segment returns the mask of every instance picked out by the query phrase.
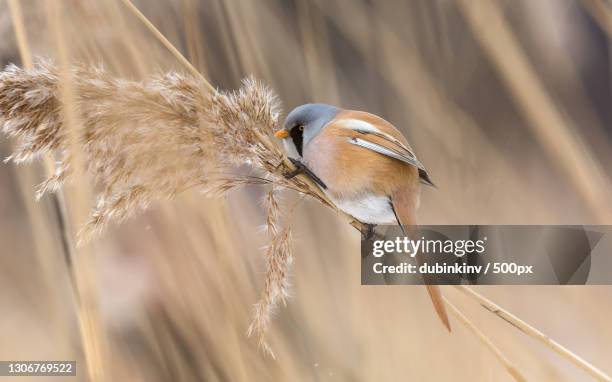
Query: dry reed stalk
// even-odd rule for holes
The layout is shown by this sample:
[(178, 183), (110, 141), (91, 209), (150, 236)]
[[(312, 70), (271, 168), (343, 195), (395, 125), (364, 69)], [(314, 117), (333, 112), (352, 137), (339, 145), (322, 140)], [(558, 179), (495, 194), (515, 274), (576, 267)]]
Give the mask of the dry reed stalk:
[[(86, 169), (101, 186), (93, 216), (79, 234), (79, 239), (83, 244), (111, 222), (121, 222), (157, 200), (168, 198), (187, 188), (200, 187), (206, 192), (226, 192), (239, 185), (270, 183), (290, 188), (312, 196), (325, 203), (299, 176), (287, 181), (282, 174), (290, 170), (284, 164), (285, 156), (276, 146), (263, 144), (260, 137), (270, 136), (278, 123), (278, 102), (270, 90), (252, 80), (247, 80), (238, 92), (202, 93), (202, 81), (175, 73), (160, 76), (145, 84), (115, 79), (101, 69), (74, 67), (69, 74), (75, 90), (70, 97), (75, 119), (79, 121), (78, 125), (67, 120), (66, 99), (62, 99), (62, 73), (48, 62), (39, 62), (31, 72), (11, 65), (0, 76), (0, 115), (5, 133), (18, 138), (21, 144), (8, 159), (18, 163), (25, 162), (49, 151), (62, 153), (56, 172), (39, 187), (39, 196), (58, 189), (75, 175), (75, 154), (82, 147)], [(276, 232), (267, 251), (268, 275), (251, 332), (266, 328), (262, 314), (268, 314), (285, 288), (286, 270), (290, 257), (288, 242), (290, 236), (288, 228)], [(234, 166), (248, 164), (262, 173), (263, 177), (248, 176), (228, 178)], [(81, 126), (72, 139), (68, 128), (71, 124)]]
[[(173, 54), (191, 70), (197, 72), (197, 71), (191, 64), (133, 4), (130, 0), (122, 0), (128, 7)], [(580, 176), (568, 165), (568, 172), (576, 178), (577, 187), (583, 194), (594, 208), (596, 216), (601, 216), (598, 208), (600, 203), (603, 199), (601, 194), (595, 195), (589, 188), (578, 183)], [(309, 178), (303, 177), (304, 181), (312, 193), (304, 192), (304, 194), (313, 196), (327, 206), (339, 212), (332, 202), (328, 200), (313, 183)], [(582, 367), (591, 367), (590, 373), (605, 377), (604, 381), (609, 381), (610, 378), (594, 367), (568, 351), (575, 358), (574, 362), (581, 362)], [(513, 376), (516, 380), (525, 380), (515, 368), (508, 369), (508, 361), (497, 351), (496, 356), (500, 360)], [(452, 309), (456, 315), (460, 315), (460, 319), (467, 325), (471, 327), (476, 328), (474, 324), (455, 307), (452, 305)], [(354, 227), (360, 230), (364, 227), (362, 224), (351, 216), (340, 212), (350, 223)], [(265, 136), (257, 135), (267, 149), (272, 149), (277, 148)], [(538, 120), (536, 112), (534, 123), (536, 127), (542, 127), (536, 132), (545, 133), (550, 133), (550, 129), (537, 125), (542, 120)], [(283, 163), (288, 169), (294, 169), (285, 156)], [(584, 165), (598, 173), (598, 168), (588, 162)], [(199, 78), (208, 84), (209, 89), (214, 89), (202, 75), (198, 72)], [(556, 113), (551, 108), (552, 112), (548, 116), (554, 118), (558, 117)], [(491, 341), (487, 339), (488, 346), (494, 349), (495, 345)], [(560, 145), (568, 142), (567, 135), (563, 134), (564, 139)], [(559, 125), (560, 133), (566, 133), (563, 129), (563, 125)], [(577, 155), (576, 150), (572, 150), (573, 155)], [(471, 291), (468, 287), (462, 286), (466, 290)], [(253, 324), (257, 327), (257, 318)], [(562, 161), (563, 165), (567, 165), (566, 161)], [(467, 1), (463, 7), (468, 7)], [(450, 304), (448, 300), (444, 298), (447, 304)], [(603, 218), (607, 217), (604, 213)], [(527, 104), (527, 109), (530, 110)], [(267, 324), (262, 327), (267, 327)], [(554, 120), (558, 122), (561, 120)]]
[[(274, 357), (270, 347), (265, 341), (265, 333), (269, 325), (270, 315), (278, 297), (284, 290), (274, 283), (278, 281), (278, 277), (274, 275), (274, 269), (280, 265), (280, 269), (285, 270), (290, 260), (290, 255), (288, 247), (289, 233), (287, 224), (287, 233), (277, 237), (280, 243), (275, 244), (276, 240), (272, 241), (267, 250), (267, 269), (265, 286), (260, 301), (256, 304), (255, 317), (248, 331), (249, 336), (254, 332), (258, 332), (258, 342), (262, 348)], [(130, 0), (122, 0), (126, 5), (165, 46), (169, 49), (172, 54), (189, 68), (192, 73), (197, 71), (193, 66), (133, 4)], [(359, 230), (363, 228), (362, 224), (351, 216), (340, 212), (334, 205), (308, 177), (301, 177), (306, 184), (309, 191), (303, 193), (314, 197), (329, 207), (344, 215), (352, 226)], [(275, 152), (279, 149), (269, 140), (269, 134), (257, 134), (257, 138), (262, 142), (267, 149)], [(283, 154), (283, 164), (289, 169), (293, 169), (293, 166)], [(199, 78), (207, 84), (209, 89), (215, 90), (202, 75), (198, 73)], [(270, 222), (276, 221), (274, 217), (268, 224), (268, 233), (275, 228), (270, 228)], [(287, 252), (278, 250), (286, 247)], [(274, 203), (269, 196), (269, 202)], [(277, 254), (276, 260), (272, 254)], [(282, 280), (286, 279), (286, 273)], [(281, 284), (287, 282), (283, 280)]]
[[(77, 295), (74, 275), (72, 268), (73, 249), (70, 244), (70, 235), (68, 231), (67, 218), (65, 207), (61, 195), (52, 195), (49, 205), (36, 208), (33, 203), (35, 198), (30, 198), (30, 191), (34, 192), (35, 176), (33, 169), (26, 167), (16, 173), (23, 193), (27, 196), (24, 200), (34, 235), (34, 241), (42, 268), (45, 273), (49, 287), (54, 288), (57, 284), (57, 267), (54, 263), (55, 259), (48, 254), (57, 244), (53, 239), (56, 232), (51, 228), (53, 225), (52, 220), (56, 225), (60, 252), (67, 267), (69, 278), (72, 284), (74, 295)], [(16, 0), (8, 0), (8, 6), (17, 42), (17, 46), (22, 63), (26, 69), (33, 69), (33, 64), (23, 14), (20, 2)], [(54, 171), (54, 166), (52, 157), (47, 154), (44, 158), (44, 170), (49, 177)]]
[[(25, 68), (31, 69), (33, 65), (32, 58), (29, 47), (22, 10), (19, 1), (15, 0), (8, 0), (7, 4), (10, 12), (14, 31), (17, 41), (17, 45), (21, 60)], [(29, 189), (28, 184), (34, 184), (35, 178), (34, 170), (29, 168), (25, 168), (17, 174), (23, 192), (29, 194)], [(24, 202), (32, 223), (44, 227), (39, 223), (45, 220), (45, 219), (40, 209), (34, 208), (31, 200), (27, 199)], [(35, 231), (48, 237), (43, 241), (50, 242), (51, 233), (45, 229), (44, 232), (40, 230)], [(63, 218), (59, 213), (57, 218), (61, 220)], [(50, 159), (46, 158), (45, 163), (51, 162)], [(61, 221), (59, 226), (62, 226)]]
[[(436, 89), (436, 87), (431, 78), (418, 61), (409, 55), (402, 55), (400, 60), (402, 67), (402, 72), (415, 72), (419, 74), (411, 78), (414, 83), (419, 82), (423, 83), (416, 87), (423, 93)], [(399, 38), (391, 31), (385, 27), (385, 23), (381, 21), (377, 24), (381, 26), (382, 39), (392, 45), (392, 51), (396, 54), (401, 55), (403, 45)], [(460, 109), (458, 109), (451, 104), (447, 104), (447, 109), (453, 110), (453, 116), (464, 120), (461, 126), (466, 127), (467, 118)], [(389, 81), (396, 82), (400, 82), (400, 78), (393, 77), (393, 73), (400, 72), (391, 70), (383, 72), (389, 75)], [(440, 100), (437, 95), (418, 97), (418, 99), (423, 99), (427, 102), (432, 103), (429, 99)], [(316, 1), (317, 5), (321, 11), (329, 12), (329, 9), (319, 0)], [(446, 119), (447, 112), (441, 112), (436, 114)], [(584, 361), (586, 364), (580, 367), (586, 368), (593, 367), (588, 362)], [(579, 362), (580, 357), (574, 355), (575, 359), (571, 362)], [(453, 125), (456, 121), (448, 120), (448, 126)], [(363, 52), (365, 57), (370, 57), (367, 52)], [(463, 287), (467, 292), (472, 290), (467, 287)], [(332, 21), (338, 22), (337, 18), (331, 18)], [(381, 17), (376, 15), (367, 15), (370, 17)], [(361, 47), (356, 41), (354, 46)], [(405, 70), (406, 66), (410, 66), (410, 70)], [(342, 27), (339, 22), (337, 27)], [(607, 382), (610, 379), (602, 379)], [(406, 94), (406, 99), (410, 96)], [(487, 30), (482, 33), (487, 33)], [(404, 88), (400, 88), (402, 91)]]
[(494, 1), (488, 0), (477, 3), (467, 0), (459, 1), (460, 8), (478, 40), (500, 74), (514, 99), (529, 121), (534, 134), (548, 154), (567, 175), (577, 192), (585, 200), (596, 219), (603, 224), (611, 221), (612, 215), (608, 206), (610, 202), (610, 187), (608, 178), (597, 162), (575, 137), (570, 126), (553, 103), (513, 34), (502, 12)]
[(187, 55), (188, 61), (194, 65), (198, 70), (199, 73), (203, 73), (204, 77), (207, 73), (206, 61), (204, 51), (206, 47), (202, 34), (198, 33), (202, 26), (198, 14), (199, 8), (201, 4), (193, 0), (182, 0), (181, 14), (185, 22), (185, 31)]
[[(204, 79), (202, 75), (179, 51), (150, 21), (130, 0), (121, 0), (123, 3), (151, 32), (173, 55), (177, 59), (189, 70), (194, 77)], [(217, 90), (207, 81), (205, 79), (202, 83), (209, 91), (214, 92)]]
[(452, 303), (445, 297), (443, 297), (444, 301), (449, 308), (449, 312), (454, 316), (462, 323), (493, 353), (496, 358), (516, 381), (521, 382), (528, 381), (522, 374), (490, 339)]
[[(186, 188), (198, 186), (209, 192), (226, 192), (239, 185), (270, 182), (278, 186), (290, 188), (315, 198), (332, 209), (337, 209), (308, 178), (300, 176), (287, 181), (282, 175), (294, 167), (270, 138), (278, 122), (277, 102), (271, 91), (249, 79), (237, 93), (217, 92), (199, 73), (195, 78), (173, 73), (158, 77), (146, 84), (114, 79), (101, 69), (78, 67), (72, 70), (74, 113), (83, 124), (76, 138), (83, 147), (87, 169), (103, 187), (98, 197), (98, 205), (82, 236), (86, 239), (112, 221), (120, 222), (156, 200), (170, 197)], [(59, 150), (63, 157), (57, 173), (40, 187), (40, 193), (55, 190), (73, 174), (73, 154), (75, 142), (69, 142), (63, 120), (58, 71), (48, 63), (40, 63), (33, 71), (27, 71), (11, 66), (0, 75), (0, 115), (4, 120), (4, 131), (21, 138), (22, 146), (10, 158), (17, 162), (26, 161), (48, 150)], [(291, 260), (289, 245), (289, 225), (279, 231), (277, 227), (278, 217), (269, 217), (268, 232), (274, 234), (267, 251), (267, 274), (262, 298), (256, 306), (256, 316), (249, 332), (257, 332), (260, 345), (269, 350), (264, 337), (270, 314), (277, 301), (287, 296), (287, 270)], [(234, 165), (246, 163), (263, 173), (264, 177), (224, 177)], [(145, 23), (158, 38), (171, 45), (151, 23)], [(348, 215), (343, 214), (354, 227), (360, 228), (361, 224)], [(273, 195), (269, 202), (276, 205)]]
[[(31, 230), (36, 254), (41, 265), (41, 269), (44, 273), (46, 285), (51, 289), (57, 286), (57, 269), (55, 256), (49, 256), (49, 251), (53, 253), (55, 248), (59, 249), (58, 242), (65, 243), (63, 239), (55, 240), (56, 232), (61, 236), (67, 232), (60, 228), (58, 232), (53, 229), (53, 223), (62, 228), (64, 220), (59, 208), (51, 209), (59, 205), (56, 200), (52, 205), (36, 206), (34, 202), (34, 191), (37, 181), (37, 175), (34, 168), (26, 167), (16, 172), (17, 183), (21, 192), (25, 196), (23, 200)], [(32, 60), (21, 5), (18, 0), (8, 0), (7, 4), (9, 10), (21, 61), (26, 68), (32, 68)], [(69, 257), (66, 246), (62, 246), (63, 254), (57, 252), (59, 256)], [(52, 294), (53, 303), (57, 305), (57, 294)], [(45, 164), (50, 163), (50, 158), (45, 158)], [(54, 323), (59, 319), (53, 319)]]
[(530, 337), (537, 340), (560, 355), (564, 358), (585, 371), (594, 378), (600, 381), (611, 382), (612, 380), (608, 375), (590, 363), (574, 353), (540, 331), (519, 318), (467, 286), (458, 285), (454, 287), (471, 298), (475, 300), (484, 308), (496, 316), (502, 319)]
[(316, 6), (307, 2), (298, 2), (297, 4), (300, 35), (304, 46), (304, 57), (305, 65), (308, 75), (308, 84), (311, 88), (311, 93), (314, 99), (328, 100), (332, 104), (339, 104), (339, 95), (336, 80), (334, 76), (334, 71), (330, 70), (333, 66), (331, 60), (332, 54), (327, 33), (327, 27), (324, 21), (316, 12), (320, 12)]
[[(274, 357), (270, 347), (265, 340), (265, 334), (269, 326), (270, 316), (280, 297), (284, 301), (287, 296), (288, 285), (287, 280), (288, 268), (291, 262), (289, 224), (280, 234), (274, 231), (277, 217), (270, 218), (271, 208), (268, 215), (268, 231), (271, 241), (266, 250), (266, 278), (260, 300), (255, 306), (254, 318), (247, 332), (249, 336), (257, 332), (258, 343), (267, 353)], [(276, 176), (276, 184), (295, 190), (305, 195), (309, 195), (348, 219), (351, 225), (359, 230), (363, 230), (363, 224), (349, 215), (339, 210), (335, 206), (310, 178), (302, 174), (288, 181)], [(140, 11), (130, 0), (121, 0), (125, 5), (173, 55), (177, 59), (188, 68), (191, 73), (203, 83), (205, 88), (214, 96), (218, 94), (216, 90), (206, 79)], [(270, 139), (273, 131), (276, 127), (277, 115), (273, 118), (269, 118), (270, 124), (267, 129), (253, 129), (252, 133), (260, 145), (279, 160), (273, 169), (284, 168), (283, 173), (295, 170), (294, 166)], [(230, 182), (223, 182), (211, 187), (219, 190), (230, 189), (236, 181)], [(268, 199), (269, 204), (275, 204), (272, 190)], [(245, 183), (250, 181), (244, 178), (236, 183)], [(272, 171), (270, 167), (265, 171)]]
[[(29, 46), (22, 9), (18, 0), (8, 0), (8, 6), (13, 24), (19, 53), (25, 69), (33, 69), (33, 61)], [(61, 237), (62, 248), (65, 258), (70, 258), (72, 249), (69, 244), (69, 234), (67, 230), (65, 207), (61, 197), (54, 195), (51, 200), (54, 210), (55, 218), (57, 221)], [(43, 162), (48, 177), (54, 172), (54, 166), (53, 159), (48, 155), (46, 155)], [(25, 169), (26, 177), (33, 179), (33, 176), (28, 169)], [(26, 203), (29, 204), (28, 200)]]
[[(98, 307), (94, 283), (92, 255), (89, 248), (81, 248), (78, 252), (72, 250), (73, 246), (71, 239), (69, 243), (71, 259), (69, 269), (73, 284), (73, 291), (76, 295), (77, 315), (79, 330), (89, 378), (94, 381), (105, 381), (105, 340), (98, 312)], [(62, 121), (65, 146), (64, 150), (69, 151), (71, 159), (70, 168), (76, 179), (83, 179), (85, 172), (84, 157), (78, 129), (80, 122), (74, 104), (74, 82), (71, 77), (69, 59), (70, 53), (65, 37), (62, 3), (53, 1), (46, 3), (46, 11), (55, 41), (60, 67), (57, 83), (57, 93), (56, 98), (60, 105), (59, 112), (59, 117)], [(88, 208), (89, 185), (86, 181), (81, 183), (79, 188), (68, 189), (68, 199), (71, 204), (68, 210), (70, 217), (65, 226), (66, 230), (79, 224), (87, 214)]]
[(608, 36), (608, 38), (612, 39), (612, 7), (610, 3), (605, 0), (582, 0), (582, 5), (593, 18), (596, 22), (605, 32)]
[(21, 60), (26, 68), (30, 68), (33, 62), (27, 38), (22, 10), (18, 0), (8, 0), (7, 4), (10, 12), (14, 31), (17, 42), (17, 45)]
[[(444, 85), (421, 58), (420, 51), (412, 44), (407, 44), (406, 38), (391, 28), (387, 20), (388, 15), (374, 9), (363, 10), (357, 7), (336, 8), (330, 3), (323, 0), (315, 0), (314, 4), (336, 27), (342, 30), (369, 65), (376, 66), (382, 64), (379, 57), (381, 53), (387, 66), (381, 71), (381, 75), (389, 83), (398, 85), (394, 88), (409, 105), (410, 113), (416, 124), (421, 126), (427, 140), (422, 143), (426, 144), (434, 139), (439, 145), (435, 149), (450, 154), (452, 159), (462, 157), (461, 146), (454, 142), (463, 139), (472, 147), (477, 147), (479, 156), (495, 163), (493, 168), (502, 168), (506, 178), (509, 190), (514, 184), (523, 184), (524, 180), (519, 172), (504, 159), (498, 158), (494, 149), (487, 140), (483, 140), (479, 132), (483, 127), (476, 124), (473, 118), (452, 99), (444, 89)], [(374, 54), (363, 43), (362, 29), (353, 20), (371, 20), (377, 27), (377, 33), (384, 44), (381, 44), (382, 52)], [(462, 220), (465, 216), (454, 216), (456, 207), (451, 198), (440, 198), (437, 208), (443, 211), (446, 219)], [(411, 86), (400, 86), (405, 83), (411, 83)], [(413, 96), (417, 91), (420, 96)], [(446, 180), (452, 183), (453, 178)], [(467, 172), (461, 176), (468, 176)], [(478, 181), (475, 177), (472, 182)], [(473, 204), (472, 208), (479, 207)], [(465, 171), (470, 171), (468, 166)]]
[[(287, 180), (282, 175), (294, 167), (270, 138), (278, 122), (277, 101), (270, 91), (251, 80), (246, 80), (240, 91), (233, 93), (217, 92), (169, 42), (129, 1), (125, 0), (126, 4), (180, 61), (187, 65), (196, 78), (171, 73), (145, 84), (114, 79), (101, 69), (78, 67), (70, 71), (74, 83), (74, 112), (82, 123), (82, 130), (70, 143), (61, 117), (63, 105), (59, 98), (58, 73), (49, 63), (40, 63), (34, 71), (25, 71), (12, 66), (0, 75), (0, 112), (5, 119), (4, 131), (22, 139), (22, 146), (9, 158), (18, 163), (29, 160), (42, 152), (56, 149), (64, 154), (57, 172), (40, 187), (39, 193), (56, 190), (72, 175), (76, 138), (83, 147), (88, 170), (103, 187), (93, 217), (79, 236), (85, 240), (101, 230), (111, 221), (121, 222), (138, 210), (144, 209), (153, 201), (169, 197), (186, 188), (200, 186), (205, 190), (226, 192), (235, 186), (269, 181), (313, 197), (334, 210), (334, 206), (310, 179), (302, 176)], [(277, 302), (288, 296), (287, 272), (291, 261), (289, 224), (279, 231), (278, 204), (272, 192), (268, 198), (268, 231), (270, 243), (266, 250), (267, 273), (264, 288), (248, 333), (257, 333), (259, 345), (272, 354), (264, 338), (271, 313)], [(254, 182), (250, 177), (229, 179), (218, 176), (231, 171), (231, 165), (247, 163), (265, 175)], [(361, 227), (352, 217), (346, 216), (356, 229)]]
[[(121, 0), (125, 5), (147, 28), (172, 54), (178, 60), (198, 79), (203, 83), (202, 87), (215, 94), (216, 90), (208, 81), (149, 20), (130, 0)], [(360, 230), (363, 228), (363, 224), (349, 215), (337, 209), (335, 206), (311, 179), (304, 175), (298, 175), (298, 179), (299, 188), (305, 188), (309, 191), (304, 194), (309, 194), (337, 212), (339, 214), (350, 220), (352, 226)], [(264, 148), (278, 154), (279, 152), (277, 145), (273, 143), (270, 137), (273, 129), (268, 129), (268, 131), (261, 131), (254, 129), (253, 133)], [(284, 154), (280, 153), (282, 163), (278, 166), (283, 166), (290, 171), (295, 170), (295, 167)]]

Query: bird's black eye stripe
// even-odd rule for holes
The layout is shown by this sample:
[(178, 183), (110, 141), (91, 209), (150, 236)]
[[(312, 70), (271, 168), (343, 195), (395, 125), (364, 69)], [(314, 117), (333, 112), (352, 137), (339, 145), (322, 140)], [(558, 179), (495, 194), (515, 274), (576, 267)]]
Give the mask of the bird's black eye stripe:
[(302, 156), (303, 142), (303, 126), (298, 126), (298, 128), (294, 128), (290, 130), (290, 135), (294, 144), (299, 155)]

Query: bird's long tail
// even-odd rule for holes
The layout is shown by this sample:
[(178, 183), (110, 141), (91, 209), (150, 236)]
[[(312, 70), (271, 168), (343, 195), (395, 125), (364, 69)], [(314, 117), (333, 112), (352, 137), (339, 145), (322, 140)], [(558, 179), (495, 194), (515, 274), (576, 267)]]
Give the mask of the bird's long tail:
[[(416, 209), (415, 196), (403, 192), (392, 196), (391, 201), (391, 205), (400, 226), (404, 234), (409, 237), (414, 239), (418, 237), (418, 228), (416, 222)], [(452, 331), (439, 286), (429, 283), (428, 277), (424, 275), (425, 286), (433, 304), (435, 310), (439, 318), (448, 331)], [(419, 263), (423, 262), (422, 254), (418, 252), (416, 256)]]
[(426, 288), (431, 299), (435, 310), (437, 314), (441, 321), (450, 333), (451, 329), (450, 324), (444, 303), (440, 290), (439, 285), (431, 285), (427, 284)]

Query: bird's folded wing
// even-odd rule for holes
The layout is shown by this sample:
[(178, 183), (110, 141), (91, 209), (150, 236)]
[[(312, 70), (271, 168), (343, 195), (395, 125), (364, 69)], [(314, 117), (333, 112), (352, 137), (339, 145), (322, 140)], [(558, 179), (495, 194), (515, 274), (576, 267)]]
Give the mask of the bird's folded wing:
[(422, 182), (429, 185), (434, 186), (429, 176), (428, 172), (409, 147), (389, 134), (378, 131), (356, 129), (352, 129), (359, 136), (353, 136), (348, 138), (348, 143), (368, 149), (417, 167), (419, 171), (419, 176)]
[(414, 166), (420, 169), (425, 170), (423, 166), (413, 153), (397, 145), (393, 145), (390, 141), (388, 145), (376, 143), (366, 138), (357, 137), (349, 138), (349, 143), (368, 149), (393, 158)]

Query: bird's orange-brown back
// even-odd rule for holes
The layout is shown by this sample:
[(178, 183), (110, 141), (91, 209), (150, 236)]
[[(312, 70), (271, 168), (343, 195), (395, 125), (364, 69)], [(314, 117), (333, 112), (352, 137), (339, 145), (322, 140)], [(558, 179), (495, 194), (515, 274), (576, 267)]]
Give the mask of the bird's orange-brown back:
[[(333, 195), (348, 197), (365, 192), (371, 192), (381, 195), (390, 195), (397, 188), (403, 188), (407, 185), (418, 184), (419, 177), (417, 168), (371, 150), (349, 143), (349, 139), (359, 137), (359, 133), (347, 127), (353, 121), (368, 124), (381, 131), (392, 136), (403, 144), (409, 147), (407, 140), (398, 130), (385, 120), (369, 113), (357, 111), (342, 111), (304, 148), (304, 158), (307, 166), (324, 181)], [(388, 144), (384, 139), (376, 136), (368, 136), (368, 140), (381, 145)], [(317, 157), (316, 161), (308, 160)]]

